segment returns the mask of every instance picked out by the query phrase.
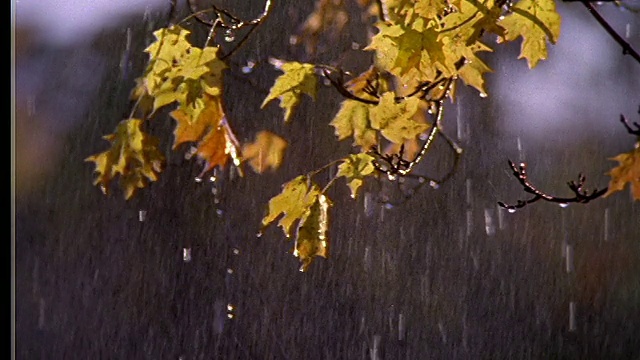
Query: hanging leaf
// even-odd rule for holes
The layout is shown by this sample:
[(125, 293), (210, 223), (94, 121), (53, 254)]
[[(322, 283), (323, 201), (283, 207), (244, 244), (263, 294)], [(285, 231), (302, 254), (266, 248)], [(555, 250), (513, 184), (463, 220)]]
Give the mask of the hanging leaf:
[(338, 167), (338, 171), (335, 177), (345, 177), (348, 183), (348, 185), (351, 191), (351, 197), (355, 199), (357, 196), (357, 192), (363, 182), (363, 179), (373, 173), (375, 169), (372, 163), (374, 159), (373, 157), (365, 153), (360, 153), (358, 154), (353, 154), (344, 159), (342, 163)]
[(358, 146), (365, 151), (370, 149), (373, 145), (377, 144), (377, 130), (372, 129), (369, 114), (371, 106), (355, 100), (346, 99), (342, 102), (339, 110), (330, 124), (335, 130), (335, 134), (340, 141), (353, 136), (353, 145)]
[(282, 192), (269, 200), (268, 213), (261, 221), (264, 228), (274, 221), (279, 218), (278, 226), (282, 227), (285, 236), (289, 237), (291, 233), (291, 227), (297, 222), (307, 216), (309, 210), (317, 200), (321, 193), (320, 188), (309, 180), (306, 176), (301, 175), (283, 185)]
[(328, 254), (328, 239), (327, 235), (328, 229), (328, 209), (332, 204), (325, 195), (321, 194), (316, 197), (314, 202), (300, 222), (300, 225), (297, 230), (293, 254), (300, 259), (302, 265), (299, 271), (306, 271), (308, 267), (316, 256), (327, 258)]
[(285, 122), (290, 120), (294, 108), (300, 103), (302, 94), (305, 94), (315, 99), (317, 88), (317, 78), (315, 74), (315, 65), (295, 62), (286, 62), (279, 68), (285, 73), (277, 78), (268, 95), (264, 100), (261, 106), (262, 109), (271, 101), (275, 99), (279, 99), (281, 108), (285, 110), (284, 117)]
[(97, 176), (93, 184), (99, 186), (103, 192), (107, 195), (112, 180), (119, 176), (119, 182), (124, 194), (125, 199), (130, 199), (137, 189), (145, 187), (149, 182), (157, 180), (165, 158), (158, 149), (158, 139), (141, 131), (140, 127), (143, 120), (131, 118), (120, 122), (114, 133), (102, 137), (112, 143), (107, 151), (87, 157), (85, 161), (95, 163), (95, 172)]
[(607, 191), (604, 196), (607, 197), (614, 193), (621, 191), (625, 188), (626, 184), (629, 183), (629, 189), (634, 200), (640, 200), (640, 143), (636, 143), (635, 149), (627, 153), (622, 153), (610, 159), (617, 161), (619, 164), (607, 173), (611, 178)]
[(529, 68), (532, 69), (537, 65), (539, 61), (547, 59), (548, 54), (547, 47), (547, 41), (555, 45), (559, 37), (561, 26), (561, 16), (556, 12), (555, 0), (521, 0), (511, 7), (511, 13), (498, 23), (505, 29), (505, 36), (499, 41), (512, 41), (522, 36), (521, 51), (519, 57), (527, 59)]
[(429, 125), (415, 121), (413, 118), (420, 107), (420, 99), (416, 97), (407, 98), (399, 102), (395, 101), (395, 95), (392, 91), (383, 94), (378, 105), (372, 107), (370, 111), (371, 123), (372, 128), (380, 130), (381, 134), (391, 142), (401, 144), (406, 140), (414, 138), (418, 135), (427, 130)]

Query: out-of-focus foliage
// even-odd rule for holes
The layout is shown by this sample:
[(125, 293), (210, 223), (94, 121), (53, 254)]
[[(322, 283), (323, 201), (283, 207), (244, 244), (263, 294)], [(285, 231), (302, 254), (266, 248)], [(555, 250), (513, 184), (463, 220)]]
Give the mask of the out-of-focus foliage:
[(255, 142), (246, 144), (242, 147), (242, 156), (246, 162), (248, 161), (253, 170), (258, 173), (262, 173), (269, 169), (274, 170), (278, 168), (282, 162), (285, 150), (288, 144), (284, 139), (275, 134), (268, 131), (261, 131), (257, 134)]

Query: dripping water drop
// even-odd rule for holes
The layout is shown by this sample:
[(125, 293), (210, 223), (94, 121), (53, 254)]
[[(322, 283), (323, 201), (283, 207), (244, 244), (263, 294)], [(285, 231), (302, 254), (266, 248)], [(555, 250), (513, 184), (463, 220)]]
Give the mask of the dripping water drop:
[(232, 29), (227, 29), (224, 34), (224, 40), (227, 42), (233, 42), (235, 39), (235, 35)]
[(562, 208), (566, 208), (570, 205), (567, 203), (561, 203), (558, 205)]
[(507, 209), (509, 213), (515, 213), (516, 211), (516, 209), (514, 208), (509, 208)]

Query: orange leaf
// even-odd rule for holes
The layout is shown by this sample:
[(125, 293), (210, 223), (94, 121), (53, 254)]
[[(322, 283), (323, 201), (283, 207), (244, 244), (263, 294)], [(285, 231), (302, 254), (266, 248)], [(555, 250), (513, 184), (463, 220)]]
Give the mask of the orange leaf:
[(244, 145), (242, 149), (243, 158), (249, 161), (249, 163), (255, 172), (262, 173), (270, 168), (273, 170), (277, 169), (280, 165), (284, 156), (284, 152), (288, 144), (284, 139), (273, 133), (266, 131), (262, 131), (257, 134), (256, 141), (252, 143)]
[(607, 174), (611, 177), (608, 189), (604, 196), (609, 196), (613, 193), (623, 190), (627, 182), (630, 184), (630, 190), (634, 199), (636, 200), (640, 200), (640, 143), (637, 143), (634, 150), (627, 153), (622, 153), (610, 159), (619, 162), (619, 165), (610, 170)]
[(211, 130), (202, 140), (198, 145), (196, 153), (200, 158), (206, 161), (206, 165), (202, 172), (203, 174), (217, 166), (224, 167), (226, 164), (230, 155), (227, 149), (228, 140), (225, 128), (220, 126)]
[(174, 131), (174, 140), (173, 149), (177, 148), (181, 144), (187, 142), (195, 142), (199, 141), (206, 135), (206, 131), (210, 128), (218, 128), (224, 116), (224, 114), (220, 97), (204, 94), (204, 108), (199, 114), (195, 121), (188, 112), (180, 108), (171, 112), (170, 115), (176, 122), (176, 127)]

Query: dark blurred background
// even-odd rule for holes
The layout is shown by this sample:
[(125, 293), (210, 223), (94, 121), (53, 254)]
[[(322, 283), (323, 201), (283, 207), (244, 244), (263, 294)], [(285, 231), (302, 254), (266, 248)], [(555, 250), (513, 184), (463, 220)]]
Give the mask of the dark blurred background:
[[(214, 180), (194, 181), (202, 165), (184, 158), (188, 148), (171, 151), (173, 121), (164, 113), (152, 122), (151, 131), (161, 138), (168, 162), (160, 180), (127, 201), (118, 196), (105, 196), (93, 184), (93, 165), (83, 159), (108, 147), (103, 139), (131, 110), (128, 96), (147, 59), (143, 50), (153, 39), (152, 31), (167, 24), (169, 1), (95, 1), (88, 3), (58, 0), (42, 3), (23, 1), (13, 3), (15, 98), (14, 137), (15, 355), (23, 359), (640, 359), (640, 206), (626, 190), (585, 205), (537, 203), (511, 214), (497, 207), (497, 201), (513, 203), (525, 195), (508, 168), (507, 160), (527, 161), (532, 182), (551, 193), (570, 197), (566, 183), (583, 171), (590, 187), (605, 187), (609, 178), (604, 174), (618, 163), (607, 158), (632, 150), (635, 140), (618, 121), (621, 113), (634, 122), (640, 118), (640, 66), (615, 43), (579, 3), (557, 3), (563, 19), (560, 41), (550, 49), (549, 59), (530, 71), (525, 60), (517, 60), (520, 42), (496, 47), (488, 62), (495, 72), (487, 75), (489, 97), (481, 98), (476, 90), (459, 86), (456, 104), (447, 104), (444, 130), (466, 150), (454, 177), (436, 189), (424, 185), (400, 207), (378, 204), (379, 184), (368, 183), (359, 199), (350, 199), (347, 187), (340, 180), (328, 193), (332, 200), (329, 259), (317, 259), (304, 274), (279, 229), (273, 227), (256, 237), (268, 200), (279, 192), (282, 183), (352, 152), (349, 141), (337, 143), (330, 123), (342, 99), (332, 87), (322, 85), (315, 102), (305, 98), (287, 125), (278, 106), (259, 108), (278, 72), (269, 63), (269, 57), (337, 65), (356, 72), (368, 68), (372, 54), (360, 50), (366, 45), (372, 20), (361, 16), (356, 2), (345, 2), (350, 18), (341, 32), (321, 34), (316, 54), (311, 55), (289, 35), (297, 34), (313, 7), (313, 1), (275, 1), (270, 15), (232, 57), (225, 78), (226, 112), (240, 142), (253, 140), (258, 130), (270, 130), (290, 140), (284, 164), (276, 173), (238, 175), (233, 172), (217, 172)], [(636, 49), (640, 48), (640, 14), (604, 3), (597, 8)], [(245, 2), (221, 1), (215, 3), (245, 19), (258, 16), (265, 4), (254, 0)], [(440, 142), (419, 171), (437, 171), (451, 164), (450, 150)], [(181, 5), (177, 17), (189, 14)], [(193, 35), (205, 39), (206, 29)]]

